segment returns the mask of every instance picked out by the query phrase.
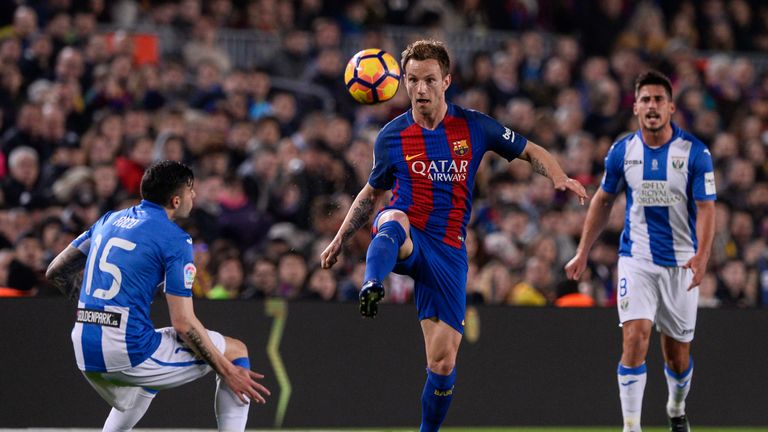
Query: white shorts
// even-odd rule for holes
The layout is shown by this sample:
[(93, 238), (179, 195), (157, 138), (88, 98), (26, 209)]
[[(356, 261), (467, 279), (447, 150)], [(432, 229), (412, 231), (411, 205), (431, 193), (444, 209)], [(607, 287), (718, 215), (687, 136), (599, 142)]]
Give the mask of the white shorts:
[(680, 342), (689, 342), (693, 340), (697, 314), (699, 287), (687, 291), (693, 277), (692, 270), (679, 267), (664, 267), (645, 260), (621, 256), (618, 262), (617, 306), (621, 323), (637, 319), (645, 319), (655, 322), (658, 331)]
[[(95, 372), (83, 372), (91, 386), (113, 407), (121, 411), (131, 408), (134, 404), (137, 396), (142, 389), (154, 393), (160, 390), (173, 388), (191, 382), (208, 374), (212, 369), (207, 363), (197, 357), (192, 350), (185, 345), (171, 326), (155, 330), (162, 335), (161, 342), (157, 349), (147, 360), (132, 368), (122, 371), (101, 373)], [(215, 331), (207, 330), (209, 338), (220, 352), (224, 353), (226, 343), (223, 335)]]

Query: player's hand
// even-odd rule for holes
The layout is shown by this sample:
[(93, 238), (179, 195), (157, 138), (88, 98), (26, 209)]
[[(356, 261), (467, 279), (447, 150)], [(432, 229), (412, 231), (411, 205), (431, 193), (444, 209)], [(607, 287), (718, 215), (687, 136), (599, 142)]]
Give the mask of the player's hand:
[(682, 267), (686, 269), (691, 269), (693, 273), (693, 277), (691, 282), (687, 289), (689, 291), (695, 287), (699, 286), (706, 272), (706, 268), (708, 259), (709, 258), (699, 254), (696, 254)]
[(337, 262), (337, 258), (341, 251), (342, 247), (341, 242), (335, 238), (325, 249), (320, 256), (321, 267), (324, 269), (329, 269)]
[(245, 404), (255, 401), (257, 403), (266, 403), (265, 395), (271, 395), (270, 390), (255, 380), (264, 378), (263, 375), (245, 368), (236, 365), (234, 371), (227, 376), (222, 376), (222, 378), (236, 396)]
[(583, 185), (577, 180), (570, 178), (566, 178), (564, 181), (555, 183), (555, 189), (562, 191), (569, 190), (573, 192), (579, 197), (579, 201), (580, 205), (584, 205), (587, 201), (589, 197)]
[(587, 264), (587, 258), (586, 254), (581, 254), (577, 253), (564, 267), (566, 274), (567, 278), (573, 280), (578, 280), (581, 276), (586, 268)]

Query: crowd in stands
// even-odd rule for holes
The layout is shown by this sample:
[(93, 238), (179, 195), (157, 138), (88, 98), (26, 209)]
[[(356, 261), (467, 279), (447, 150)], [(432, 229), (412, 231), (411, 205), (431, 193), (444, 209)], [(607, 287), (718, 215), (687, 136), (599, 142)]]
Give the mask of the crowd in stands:
[[(701, 307), (756, 307), (768, 303), (768, 35), (768, 3), (747, 0), (657, 1), (604, 0), (580, 1), (481, 1), (165, 0), (69, 0), (5, 1), (0, 8), (0, 282), (5, 292), (39, 297), (56, 295), (42, 276), (49, 261), (105, 212), (138, 203), (142, 171), (156, 159), (182, 160), (195, 170), (196, 207), (190, 218), (180, 223), (193, 237), (197, 273), (194, 296), (213, 299), (281, 297), (294, 300), (355, 301), (362, 281), (369, 231), (360, 229), (333, 270), (321, 269), (318, 256), (336, 231), (356, 193), (366, 181), (372, 164), (372, 147), (378, 129), (410, 105), (402, 87), (394, 100), (378, 106), (358, 106), (345, 91), (342, 75), (348, 54), (340, 48), (346, 37), (359, 37), (361, 48), (378, 46), (397, 54), (402, 50), (381, 29), (400, 25), (415, 37), (444, 36), (463, 31), (508, 31), (508, 37), (499, 46), (473, 51), (465, 62), (455, 61), (449, 101), (487, 113), (557, 155), (566, 172), (594, 191), (600, 184), (604, 156), (614, 140), (637, 129), (632, 114), (634, 77), (646, 68), (657, 68), (672, 78), (677, 106), (674, 122), (707, 143), (714, 159), (718, 192), (716, 237), (709, 268), (700, 290)], [(532, 172), (528, 164), (487, 155), (476, 179), (473, 215), (466, 238), (470, 264), (467, 292), (471, 303), (536, 306), (570, 304), (613, 306), (618, 243), (624, 216), (621, 196), (604, 234), (593, 249), (588, 273), (578, 282), (565, 281), (563, 266), (574, 253), (587, 208), (553, 189), (549, 180)], [(216, 37), (224, 29), (242, 29), (279, 36), (280, 44), (261, 62), (242, 69)], [(386, 282), (388, 302), (410, 302), (413, 282), (394, 275)], [(138, 25), (155, 29), (154, 40), (162, 42), (154, 56), (129, 30)], [(334, 103), (272, 83), (278, 80), (322, 87)]]

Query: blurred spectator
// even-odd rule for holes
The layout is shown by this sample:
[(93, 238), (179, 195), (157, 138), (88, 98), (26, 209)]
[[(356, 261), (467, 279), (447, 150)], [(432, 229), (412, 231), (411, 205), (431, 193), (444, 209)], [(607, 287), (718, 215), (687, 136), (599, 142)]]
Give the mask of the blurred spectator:
[(737, 260), (728, 260), (722, 267), (718, 274), (719, 278), (716, 294), (718, 298), (723, 306), (738, 307), (748, 307), (755, 306), (757, 293), (756, 288), (749, 280), (748, 271), (744, 262)]
[(243, 265), (237, 252), (235, 251), (225, 251), (223, 256), (217, 256), (213, 264), (214, 272), (213, 287), (204, 295), (209, 299), (217, 300), (238, 298), (244, 287), (244, 274)]
[(595, 301), (593, 297), (587, 293), (589, 285), (570, 280), (566, 280), (559, 283), (556, 288), (557, 299), (553, 302), (556, 307), (591, 307), (595, 306)]
[(127, 143), (125, 155), (116, 157), (115, 165), (117, 174), (123, 189), (132, 195), (139, 195), (140, 184), (144, 171), (154, 160), (153, 155), (154, 144), (150, 138), (146, 136), (139, 136)]
[(7, 283), (9, 287), (28, 292), (31, 295), (37, 294), (42, 284), (44, 267), (43, 258), (43, 252), (40, 240), (33, 233), (29, 232), (21, 234), (14, 245), (15, 255), (8, 265), (8, 279)]
[(212, 258), (208, 244), (201, 242), (195, 242), (193, 245), (193, 258), (197, 270), (192, 289), (193, 295), (198, 298), (208, 298), (208, 294), (213, 287), (214, 282), (214, 278), (211, 272)]
[(266, 257), (258, 257), (254, 262), (250, 270), (246, 286), (241, 296), (244, 299), (260, 299), (277, 296), (278, 281), (277, 266), (274, 261)]
[(302, 298), (308, 300), (335, 301), (337, 297), (337, 278), (333, 270), (321, 268), (318, 264), (311, 269), (307, 278), (305, 293)]
[(222, 238), (231, 240), (242, 250), (255, 246), (260, 246), (264, 240), (272, 224), (271, 217), (256, 207), (249, 199), (244, 190), (242, 180), (233, 176), (225, 179), (223, 186), (219, 193), (218, 199), (220, 206), (217, 224), (219, 228), (218, 235)]
[(293, 251), (288, 251), (279, 258), (278, 265), (278, 280), (277, 295), (286, 299), (291, 300), (297, 299), (301, 295), (305, 280), (308, 273), (308, 267), (305, 257), (300, 253)]
[(20, 146), (11, 151), (8, 157), (9, 174), (4, 180), (2, 184), (2, 190), (5, 208), (20, 206), (41, 205), (45, 199), (45, 191), (41, 188), (39, 183), (40, 165), (38, 154), (33, 148), (26, 146)]
[(527, 260), (525, 266), (522, 281), (514, 285), (507, 299), (508, 304), (520, 306), (543, 306), (554, 301), (555, 297), (555, 292), (552, 283), (551, 269), (545, 262), (538, 258), (532, 257)]

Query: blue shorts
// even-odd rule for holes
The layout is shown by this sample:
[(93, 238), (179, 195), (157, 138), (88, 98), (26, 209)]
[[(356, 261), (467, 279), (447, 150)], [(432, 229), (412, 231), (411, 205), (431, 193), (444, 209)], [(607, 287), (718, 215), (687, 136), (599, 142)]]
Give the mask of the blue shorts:
[[(464, 329), (464, 322), (466, 307), (466, 285), (468, 266), (468, 260), (465, 248), (457, 249), (433, 238), (416, 228), (411, 227), (410, 234), (414, 246), (412, 254), (407, 258), (397, 261), (393, 272), (412, 277), (415, 281), (414, 292), (419, 321), (430, 318), (436, 318), (446, 323), (463, 335)], [(373, 226), (378, 226), (376, 220)]]

